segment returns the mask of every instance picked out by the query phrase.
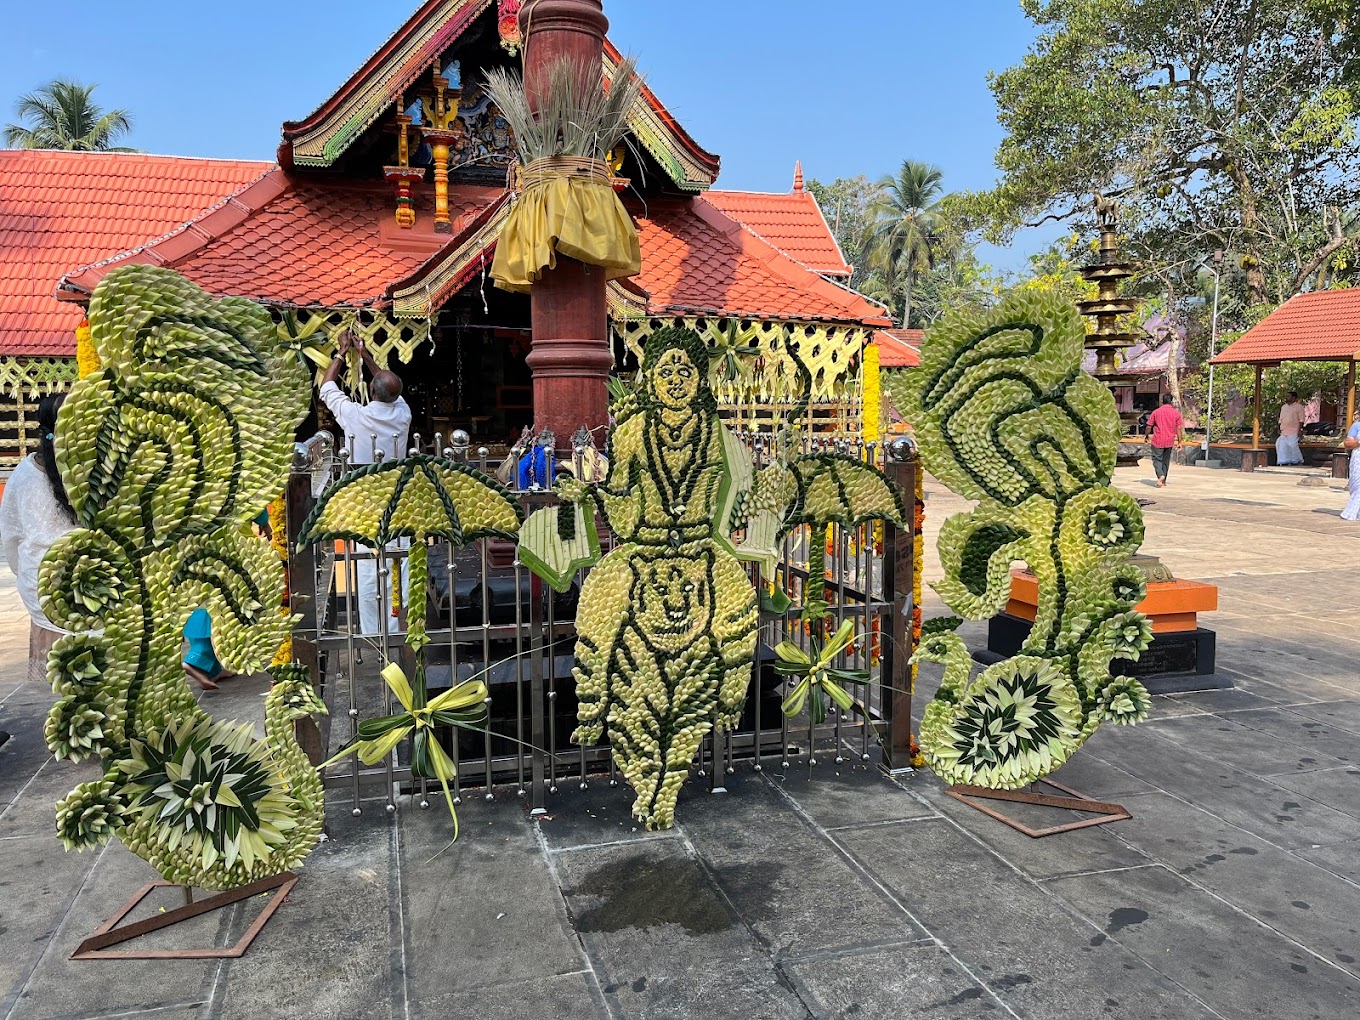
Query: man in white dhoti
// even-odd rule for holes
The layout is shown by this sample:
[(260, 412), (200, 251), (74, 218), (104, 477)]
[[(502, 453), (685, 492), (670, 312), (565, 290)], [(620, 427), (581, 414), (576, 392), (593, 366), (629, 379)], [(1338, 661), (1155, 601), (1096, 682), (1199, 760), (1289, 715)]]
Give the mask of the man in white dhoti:
[(1304, 418), (1304, 407), (1299, 401), (1297, 392), (1289, 391), (1279, 413), (1279, 437), (1277, 441), (1277, 464), (1282, 466), (1291, 465), (1300, 465), (1304, 463), (1299, 444), (1299, 440)]
[(1344, 448), (1350, 451), (1349, 481), (1349, 501), (1341, 515), (1343, 519), (1354, 521), (1360, 520), (1360, 419), (1351, 425), (1344, 443)]
[[(319, 395), (343, 430), (351, 467), (372, 464), (379, 460), (397, 459), (408, 454), (412, 411), (402, 397), (402, 382), (396, 374), (379, 367), (360, 341), (356, 343), (346, 330), (339, 337), (337, 355), (324, 375)], [(361, 551), (357, 566), (356, 594), (362, 634), (380, 634), (380, 606), (376, 558)], [(342, 393), (337, 381), (351, 350), (356, 350), (372, 377), (369, 387), (370, 400), (364, 405)], [(403, 605), (407, 596), (406, 560), (401, 558), (401, 588)], [(402, 539), (389, 543), (388, 551), (404, 549), (408, 540)], [(382, 602), (390, 606), (390, 589)], [(388, 621), (388, 631), (395, 630), (395, 621)]]

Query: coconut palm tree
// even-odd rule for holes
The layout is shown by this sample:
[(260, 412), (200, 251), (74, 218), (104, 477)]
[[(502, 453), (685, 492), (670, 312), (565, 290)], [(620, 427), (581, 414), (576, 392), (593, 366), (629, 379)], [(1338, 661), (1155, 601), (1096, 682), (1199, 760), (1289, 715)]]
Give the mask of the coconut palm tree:
[(870, 264), (895, 292), (900, 285), (904, 296), (902, 327), (907, 328), (910, 323), (912, 289), (918, 272), (933, 265), (934, 218), (942, 192), (942, 173), (937, 166), (905, 159), (896, 175), (886, 175), (877, 184), (878, 194), (869, 207), (870, 225), (866, 247)]
[(119, 138), (131, 130), (131, 116), (124, 110), (103, 111), (91, 98), (96, 86), (58, 79), (43, 86), (34, 92), (21, 96), (15, 106), (20, 123), (7, 125), (4, 130), (5, 145), (14, 148), (128, 152), (137, 150), (113, 145)]

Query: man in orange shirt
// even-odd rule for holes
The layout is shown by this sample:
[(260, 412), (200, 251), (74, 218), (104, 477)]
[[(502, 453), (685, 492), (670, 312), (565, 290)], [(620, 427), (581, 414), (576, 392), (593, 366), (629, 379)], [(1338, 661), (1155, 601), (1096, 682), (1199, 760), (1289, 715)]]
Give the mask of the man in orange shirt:
[(1157, 479), (1157, 487), (1165, 487), (1173, 451), (1178, 441), (1184, 440), (1183, 418), (1174, 405), (1170, 394), (1162, 394), (1161, 405), (1149, 415), (1146, 429)]
[(1279, 436), (1277, 440), (1277, 465), (1300, 465), (1304, 463), (1299, 444), (1299, 438), (1304, 420), (1304, 407), (1299, 401), (1297, 392), (1291, 391), (1287, 394), (1285, 403), (1281, 406), (1279, 414)]

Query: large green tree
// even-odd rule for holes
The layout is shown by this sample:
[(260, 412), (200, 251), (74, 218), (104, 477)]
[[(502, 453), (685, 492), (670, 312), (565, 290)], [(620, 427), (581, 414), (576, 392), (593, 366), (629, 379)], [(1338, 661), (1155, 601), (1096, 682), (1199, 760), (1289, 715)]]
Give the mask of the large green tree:
[(895, 175), (885, 175), (877, 184), (877, 192), (868, 209), (869, 223), (865, 249), (869, 262), (890, 291), (902, 293), (902, 326), (910, 326), (914, 283), (920, 273), (932, 267), (935, 259), (938, 206), (943, 193), (943, 175), (938, 167), (914, 160), (905, 160)]
[(1355, 70), (1355, 33), (1360, 27), (1358, 0), (1022, 0), (1022, 6), (1041, 33), (1020, 64), (990, 78), (1005, 136), (996, 158), (1003, 176), (994, 190), (973, 199), (998, 239), (1023, 224), (1091, 216), (1090, 194), (1097, 191), (1120, 198), (1135, 254), (1153, 265), (1190, 267), (1214, 250), (1227, 251), (1242, 270), (1243, 302), (1251, 307), (1278, 302), (1309, 286), (1360, 229), (1360, 145), (1356, 130), (1360, 77)]
[(93, 101), (95, 86), (57, 79), (20, 98), (15, 106), (19, 122), (7, 125), (4, 130), (5, 145), (12, 148), (126, 152), (135, 150), (114, 144), (132, 129), (130, 114), (120, 109), (105, 111)]

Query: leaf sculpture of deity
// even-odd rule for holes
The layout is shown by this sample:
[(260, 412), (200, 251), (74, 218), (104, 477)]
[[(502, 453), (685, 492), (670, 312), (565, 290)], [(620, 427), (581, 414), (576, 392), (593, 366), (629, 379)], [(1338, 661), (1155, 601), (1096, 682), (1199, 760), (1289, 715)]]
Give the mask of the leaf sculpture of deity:
[(885, 381), (896, 405), (915, 428), (925, 465), (934, 477), (978, 506), (944, 521), (938, 542), (945, 577), (933, 585), (956, 614), (973, 619), (987, 619), (1003, 609), (1009, 597), (1011, 563), (1022, 560), (1038, 577), (1039, 605), (1032, 631), (1017, 656), (989, 666), (973, 679), (968, 648), (947, 626), (932, 626), (915, 657), (946, 665), (944, 683), (922, 717), (921, 749), (929, 765), (946, 781), (1000, 789), (1015, 789), (1042, 778), (1063, 765), (1103, 721), (1130, 724), (1145, 718), (1150, 699), (1139, 681), (1110, 673), (1113, 658), (1135, 659), (1152, 639), (1149, 623), (1134, 608), (1146, 594), (1142, 572), (1129, 559), (1143, 540), (1143, 520), (1137, 501), (1111, 484), (1121, 428), (1110, 390), (1080, 370), (1085, 329), (1074, 307), (1056, 296), (1019, 295), (985, 314), (953, 313), (926, 333), (920, 367)]
[[(558, 488), (566, 502), (600, 507), (619, 543), (587, 576), (578, 607), (575, 675), (579, 708), (573, 742), (592, 745), (608, 734), (616, 762), (636, 793), (633, 816), (650, 829), (673, 825), (676, 800), (701, 741), (709, 732), (734, 727), (741, 717), (751, 677), (759, 612), (758, 597), (741, 560), (770, 561), (777, 534), (793, 525), (878, 517), (902, 520), (901, 501), (882, 473), (851, 458), (820, 454), (773, 464), (755, 477), (750, 452), (722, 425), (710, 383), (711, 352), (694, 331), (671, 327), (654, 332), (646, 345), (639, 389), (616, 404), (607, 478), (597, 487), (566, 479)], [(565, 568), (552, 577), (544, 565), (554, 556), (535, 542), (554, 543), (532, 517), (521, 534), (521, 559), (557, 585), (590, 560), (588, 544), (575, 534), (583, 520), (546, 511), (569, 526), (557, 532), (557, 559)], [(733, 541), (734, 530), (747, 536), (741, 545)], [(761, 536), (761, 547), (748, 544), (751, 536)]]

